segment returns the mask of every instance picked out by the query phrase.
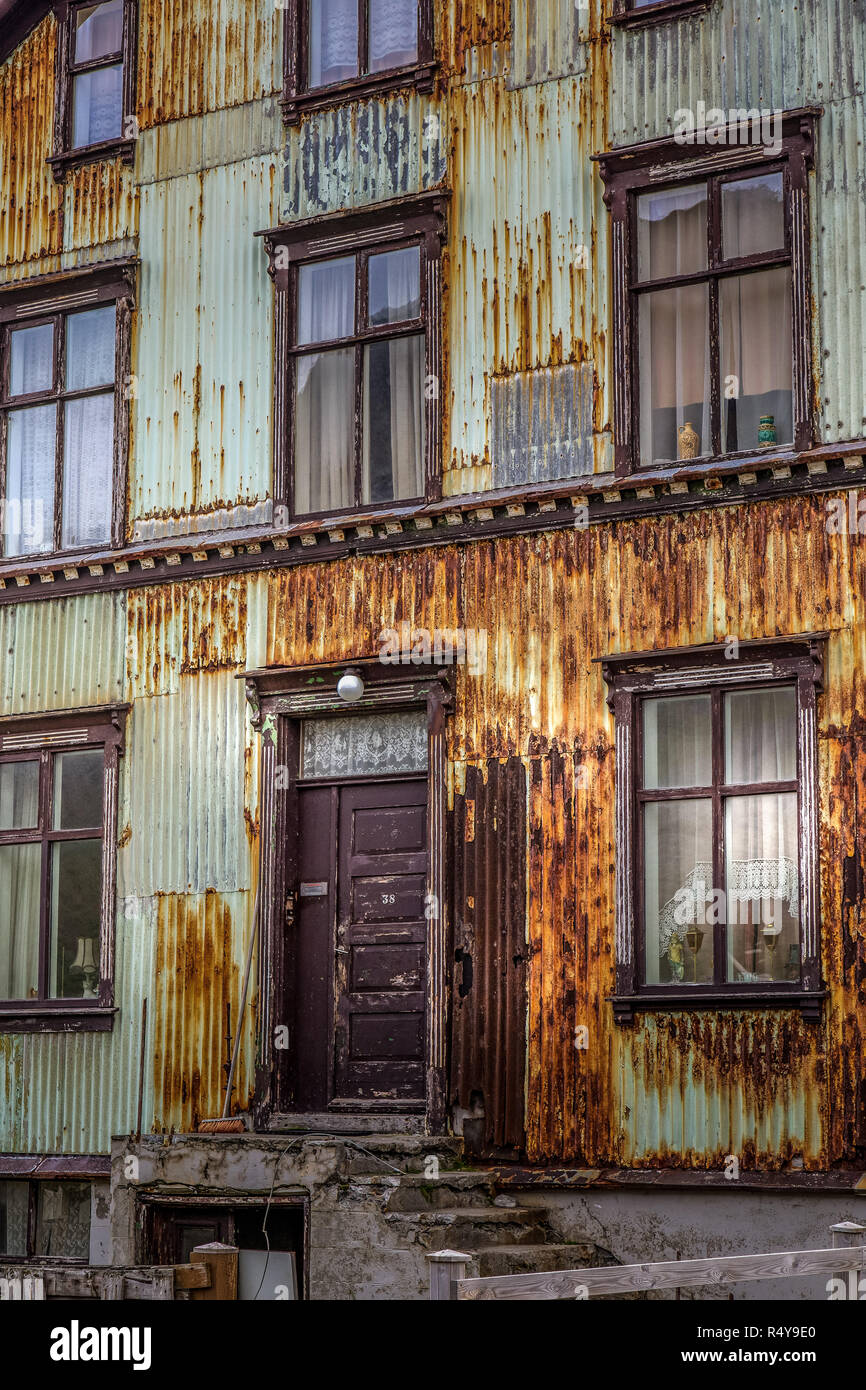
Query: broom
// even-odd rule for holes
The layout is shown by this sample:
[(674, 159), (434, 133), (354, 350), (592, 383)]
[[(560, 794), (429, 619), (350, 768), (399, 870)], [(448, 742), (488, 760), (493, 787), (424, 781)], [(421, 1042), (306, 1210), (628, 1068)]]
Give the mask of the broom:
[(198, 1123), (197, 1133), (241, 1133), (246, 1130), (242, 1118), (229, 1118), (229, 1112), (234, 1079), (240, 1047), (241, 1034), (248, 993), (253, 953), (257, 938), (259, 921), (260, 890), (257, 886), (253, 915), (253, 926), (246, 957), (244, 981), (236, 1033), (227, 1081), (222, 1114), (221, 1118), (203, 1120)]

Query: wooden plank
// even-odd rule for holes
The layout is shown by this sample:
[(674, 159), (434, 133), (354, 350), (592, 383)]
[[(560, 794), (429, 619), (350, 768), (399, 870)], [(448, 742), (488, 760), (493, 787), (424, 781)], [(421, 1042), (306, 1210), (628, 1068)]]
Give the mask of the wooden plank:
[(200, 1300), (233, 1301), (237, 1299), (238, 1274), (238, 1248), (214, 1242), (192, 1250), (190, 1259), (193, 1264), (202, 1264), (209, 1269), (210, 1276), (208, 1285), (192, 1292), (191, 1300)]
[(175, 1276), (175, 1287), (179, 1290), (209, 1288), (211, 1284), (211, 1275), (209, 1267), (203, 1264), (191, 1264), (174, 1266)]
[(461, 1300), (515, 1299), (519, 1300), (584, 1299), (591, 1295), (621, 1294), (656, 1289), (710, 1285), (721, 1287), (752, 1280), (826, 1274), (830, 1276), (849, 1270), (866, 1268), (866, 1246), (859, 1247), (751, 1255), (607, 1267), (462, 1280), (457, 1283), (457, 1297)]

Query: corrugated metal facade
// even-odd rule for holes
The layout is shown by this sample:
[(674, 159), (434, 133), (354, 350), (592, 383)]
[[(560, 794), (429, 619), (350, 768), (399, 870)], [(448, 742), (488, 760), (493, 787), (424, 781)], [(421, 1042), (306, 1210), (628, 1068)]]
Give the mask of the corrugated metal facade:
[[(864, 873), (866, 561), (855, 537), (826, 535), (823, 500), (806, 498), (366, 558), (114, 594), (0, 607), (0, 696), (3, 715), (130, 700), (119, 802), (117, 1019), (111, 1035), (0, 1035), (2, 1150), (100, 1151), (135, 1124), (141, 999), (150, 1001), (144, 1127), (187, 1128), (220, 1109), (227, 1003), (235, 1021), (257, 872), (259, 738), (250, 731), (239, 671), (376, 655), (382, 627), (475, 628), (488, 632), (487, 673), (460, 672), (448, 732), (453, 952), (452, 1102), (470, 1112), (480, 1097), (488, 1144), (542, 1161), (707, 1166), (735, 1151), (744, 1163), (776, 1168), (798, 1153), (811, 1169), (850, 1159), (866, 1134), (863, 1111), (865, 919), (855, 885)], [(256, 229), (443, 184), (452, 190), (445, 272), (445, 491), (453, 493), (610, 466), (607, 216), (591, 152), (664, 133), (679, 106), (824, 103), (814, 187), (814, 291), (826, 441), (863, 433), (862, 365), (865, 352), (863, 26), (841, 1), (802, 3), (786, 17), (729, 0), (699, 18), (608, 38), (598, 14), (561, 0), (451, 0), (440, 15), (444, 61), (437, 92), (362, 101), (309, 116), (286, 134), (274, 96), (281, 82), (281, 11), (231, 0), (192, 6), (141, 3), (138, 141), (134, 171), (94, 165), (72, 174), (64, 192), (46, 166), (52, 116), (54, 20), (46, 20), (0, 70), (1, 185), (7, 279), (132, 252), (142, 258), (133, 348), (130, 533), (142, 538), (270, 518), (273, 293)], [(819, 1027), (791, 1012), (645, 1014), (632, 1029), (615, 1029), (606, 999), (613, 986), (614, 755), (612, 722), (596, 657), (606, 652), (831, 629), (820, 725), (824, 971), (832, 993)], [(577, 441), (543, 471), (531, 457), (536, 401), (553, 398), (553, 384), (571, 394)], [(252, 1084), (252, 1021), (249, 1017), (235, 1101), (245, 1104)]]

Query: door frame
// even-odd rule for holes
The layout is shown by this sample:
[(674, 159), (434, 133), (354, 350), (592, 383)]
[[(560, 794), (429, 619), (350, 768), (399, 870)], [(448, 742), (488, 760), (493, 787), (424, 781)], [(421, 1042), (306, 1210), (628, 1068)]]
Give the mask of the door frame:
[[(444, 1134), (447, 1110), (448, 940), (446, 809), (446, 715), (454, 707), (451, 670), (385, 665), (375, 657), (293, 668), (271, 668), (243, 673), (253, 729), (261, 735), (259, 889), (260, 896), (259, 985), (256, 1090), (254, 1120), (257, 1129), (282, 1128), (291, 1121), (289, 1051), (277, 1045), (279, 1027), (291, 1019), (294, 983), (286, 950), (286, 918), (298, 880), (298, 795), (301, 720), (344, 716), (426, 709), (428, 736), (427, 904), (427, 997), (425, 1091), (424, 1116), (418, 1117), (417, 1107), (398, 1102), (360, 1105), (356, 1114), (386, 1115), (390, 1124), (410, 1115), (423, 1119), (427, 1133)], [(336, 694), (337, 681), (349, 669), (361, 672), (366, 689), (361, 699), (349, 705)]]

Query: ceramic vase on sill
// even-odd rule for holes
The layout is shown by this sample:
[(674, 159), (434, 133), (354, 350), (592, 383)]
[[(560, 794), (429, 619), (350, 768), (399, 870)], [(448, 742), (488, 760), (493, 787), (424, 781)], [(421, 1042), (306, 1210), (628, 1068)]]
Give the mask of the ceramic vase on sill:
[(699, 436), (692, 426), (691, 421), (687, 421), (678, 431), (678, 456), (680, 460), (697, 458), (700, 441)]
[(760, 447), (767, 447), (773, 445), (777, 442), (777, 438), (774, 415), (768, 414), (760, 416), (758, 434), (758, 443)]

